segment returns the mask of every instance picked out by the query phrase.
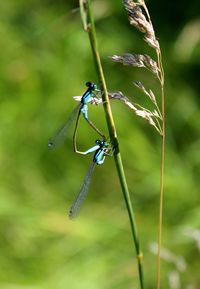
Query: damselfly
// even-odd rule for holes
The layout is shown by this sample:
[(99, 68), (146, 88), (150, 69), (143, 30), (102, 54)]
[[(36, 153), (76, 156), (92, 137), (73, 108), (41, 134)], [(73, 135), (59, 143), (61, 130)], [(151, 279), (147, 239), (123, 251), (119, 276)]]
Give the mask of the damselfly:
[(103, 164), (106, 156), (112, 156), (112, 152), (108, 153), (113, 150), (111, 149), (113, 148), (109, 147), (109, 143), (104, 140), (103, 141), (99, 140), (96, 140), (96, 145), (91, 148), (83, 153), (84, 155), (88, 154), (92, 152), (96, 152), (95, 153), (93, 157), (93, 160), (84, 179), (79, 192), (76, 198), (69, 211), (69, 217), (72, 218), (76, 217), (82, 204), (86, 197), (88, 192), (88, 188), (90, 183), (91, 177), (92, 174), (96, 165), (100, 165)]
[(73, 147), (75, 152), (80, 153), (82, 154), (83, 152), (77, 150), (76, 141), (76, 135), (80, 117), (81, 113), (85, 119), (94, 130), (104, 139), (105, 139), (105, 137), (101, 131), (91, 122), (88, 116), (88, 108), (87, 103), (93, 98), (95, 97), (94, 92), (97, 91), (97, 87), (94, 83), (88, 82), (87, 81), (86, 85), (88, 88), (81, 98), (80, 103), (76, 106), (67, 120), (55, 134), (49, 141), (47, 146), (51, 149), (55, 148), (58, 144), (62, 142), (67, 134), (70, 127), (76, 115), (78, 115), (77, 116), (73, 137)]

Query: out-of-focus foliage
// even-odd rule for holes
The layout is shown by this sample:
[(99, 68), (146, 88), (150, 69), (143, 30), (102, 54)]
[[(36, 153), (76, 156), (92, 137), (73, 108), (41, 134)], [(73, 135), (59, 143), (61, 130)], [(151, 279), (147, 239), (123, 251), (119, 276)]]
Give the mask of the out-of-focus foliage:
[[(67, 219), (67, 210), (79, 188), (91, 160), (91, 156), (81, 156), (73, 154), (71, 138), (67, 139), (65, 144), (55, 151), (48, 151), (47, 146), (48, 139), (60, 124), (65, 120), (76, 104), (71, 96), (83, 94), (85, 87), (85, 82), (89, 80), (97, 82), (87, 35), (83, 31), (77, 7), (79, 1), (39, 1), (12, 0), (0, 2), (0, 74), (1, 78), (0, 87), (0, 220), (1, 232), (0, 285), (1, 289), (53, 289), (74, 288), (78, 289), (119, 288), (138, 288), (137, 270), (126, 210), (112, 158), (107, 158), (105, 164), (97, 168), (93, 175), (88, 198), (80, 215), (74, 222)], [(147, 3), (162, 50), (166, 77), (166, 114), (167, 128), (166, 151), (166, 175), (165, 186), (163, 235), (162, 287), (174, 289), (185, 288), (197, 289), (200, 283), (199, 270), (200, 232), (200, 210), (199, 206), (200, 144), (199, 82), (200, 34), (199, 1), (183, 1), (172, 2), (148, 1)], [(144, 254), (145, 280), (146, 288), (154, 288), (156, 259), (153, 246), (157, 239), (160, 150), (160, 137), (148, 123), (136, 117), (133, 112), (121, 103), (113, 101), (112, 106), (118, 132), (124, 164), (134, 207)], [(109, 56), (119, 53), (147, 53), (154, 57), (151, 50), (143, 41), (140, 34), (129, 25), (126, 14), (120, 1), (94, 0), (95, 13), (99, 45), (108, 85), (110, 91), (122, 90), (126, 94), (141, 102), (143, 97), (131, 83), (132, 80), (141, 80), (159, 96), (158, 84), (151, 74), (137, 68), (123, 67), (110, 61)], [(97, 135), (82, 121), (79, 130), (79, 144), (83, 150), (93, 145)], [(106, 126), (102, 107), (90, 107), (90, 116), (97, 126), (106, 132)]]

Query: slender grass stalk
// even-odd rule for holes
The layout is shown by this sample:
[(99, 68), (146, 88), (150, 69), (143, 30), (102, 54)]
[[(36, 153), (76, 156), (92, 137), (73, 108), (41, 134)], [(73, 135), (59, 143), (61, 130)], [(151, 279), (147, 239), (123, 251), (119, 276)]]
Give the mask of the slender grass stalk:
[(114, 61), (121, 62), (126, 65), (129, 65), (137, 67), (144, 67), (154, 74), (158, 79), (160, 83), (161, 91), (161, 113), (158, 105), (157, 104), (155, 95), (152, 95), (152, 90), (149, 94), (140, 82), (134, 82), (138, 88), (142, 90), (146, 95), (148, 95), (153, 102), (156, 108), (156, 116), (153, 112), (152, 115), (149, 110), (143, 108), (143, 111), (139, 111), (139, 114), (136, 106), (135, 113), (139, 115), (147, 119), (151, 125), (153, 125), (160, 134), (162, 139), (161, 142), (161, 159), (160, 182), (159, 209), (158, 234), (157, 266), (156, 283), (156, 288), (160, 289), (160, 275), (161, 267), (160, 269), (162, 234), (163, 210), (164, 177), (165, 153), (165, 108), (164, 103), (165, 99), (164, 90), (164, 71), (162, 63), (162, 58), (160, 46), (158, 41), (156, 38), (153, 26), (148, 9), (145, 3), (145, 0), (123, 0), (123, 3), (126, 10), (127, 11), (130, 24), (140, 31), (144, 35), (144, 39), (147, 44), (156, 51), (157, 58), (157, 62), (147, 55), (137, 54), (127, 54), (127, 53), (122, 56), (114, 55), (112, 58)]
[(161, 261), (160, 263), (161, 257), (162, 236), (163, 211), (163, 205), (164, 185), (164, 178), (165, 158), (165, 103), (164, 82), (164, 72), (162, 64), (162, 59), (161, 50), (157, 55), (158, 61), (159, 67), (160, 65), (161, 77), (161, 102), (162, 126), (162, 133), (161, 138), (162, 136), (161, 147), (161, 163), (160, 184), (160, 188), (159, 209), (159, 214), (158, 235), (158, 241), (157, 262), (157, 272), (156, 289), (160, 289), (160, 283), (161, 265)]
[[(156, 289), (160, 289), (160, 285), (161, 263), (161, 255), (162, 237), (162, 233), (163, 213), (163, 205), (164, 185), (164, 178), (165, 158), (165, 100), (164, 79), (164, 71), (162, 63), (162, 56), (161, 52), (160, 47), (156, 50), (157, 56), (157, 61), (159, 68), (160, 74), (159, 78), (161, 87), (161, 103), (162, 125), (162, 130), (161, 139), (162, 137), (161, 146), (161, 161), (160, 182), (160, 186), (159, 207), (159, 214), (158, 235), (158, 241), (157, 260), (157, 272)], [(144, 0), (142, 0), (142, 4), (146, 13), (148, 17), (149, 22), (151, 23), (151, 19), (147, 8)]]
[[(94, 20), (91, 5), (91, 0), (86, 0), (85, 4), (87, 5), (85, 7), (88, 18), (87, 26), (87, 30), (89, 37), (95, 65), (100, 84), (103, 92), (102, 98), (108, 129), (111, 142), (114, 149), (114, 158), (117, 171), (126, 206), (129, 218), (134, 245), (136, 252), (137, 256), (138, 270), (139, 274), (140, 288), (142, 289), (144, 288), (143, 271), (143, 266), (142, 262), (143, 258), (143, 255), (141, 251), (140, 246), (134, 214), (132, 207), (130, 196), (127, 184), (120, 152), (119, 143), (117, 136), (115, 125), (111, 109), (105, 78), (98, 49), (96, 34)], [(84, 6), (83, 1), (80, 1), (80, 5)]]
[[(162, 137), (161, 144), (161, 160), (160, 181), (160, 186), (159, 207), (159, 211), (158, 232), (158, 241), (157, 260), (157, 271), (156, 278), (157, 276), (156, 285), (156, 289), (160, 289), (161, 261), (161, 254), (162, 238), (162, 234), (163, 212), (163, 206), (164, 184), (164, 179), (165, 157), (165, 99), (164, 78), (164, 71), (162, 63), (162, 56), (161, 52), (160, 47), (160, 45), (156, 51), (157, 57), (157, 61), (159, 68), (160, 74), (159, 72), (159, 77), (161, 88), (161, 108), (162, 122), (161, 126), (162, 130), (161, 139)], [(141, 0), (141, 3), (145, 11), (149, 21), (152, 24), (150, 15), (149, 14), (148, 9), (146, 5), (144, 0)]]

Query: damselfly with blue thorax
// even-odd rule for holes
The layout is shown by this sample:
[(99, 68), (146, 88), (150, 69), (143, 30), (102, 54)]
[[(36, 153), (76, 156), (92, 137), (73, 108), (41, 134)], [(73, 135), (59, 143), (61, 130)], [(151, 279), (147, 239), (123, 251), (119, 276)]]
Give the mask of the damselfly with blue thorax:
[(77, 151), (76, 141), (76, 137), (80, 116), (82, 114), (84, 118), (95, 131), (104, 139), (106, 138), (103, 134), (90, 120), (88, 116), (88, 108), (87, 103), (91, 101), (91, 100), (95, 101), (96, 97), (95, 92), (99, 91), (98, 90), (96, 84), (87, 81), (86, 85), (88, 88), (84, 94), (82, 96), (80, 100), (80, 103), (76, 106), (67, 120), (55, 134), (49, 141), (47, 146), (51, 149), (55, 148), (58, 144), (62, 142), (67, 134), (70, 127), (72, 123), (76, 116), (77, 114), (77, 116), (73, 137), (73, 147), (75, 152), (80, 153), (84, 153), (78, 150)]
[(96, 145), (84, 152), (81, 153), (87, 155), (88, 154), (94, 152), (93, 160), (90, 166), (84, 179), (79, 192), (76, 198), (69, 211), (69, 217), (72, 218), (76, 217), (82, 204), (86, 197), (88, 192), (88, 188), (90, 183), (91, 177), (92, 174), (96, 165), (100, 165), (104, 163), (106, 155), (107, 156), (112, 156), (112, 148), (111, 148), (109, 143), (104, 140), (96, 140)]

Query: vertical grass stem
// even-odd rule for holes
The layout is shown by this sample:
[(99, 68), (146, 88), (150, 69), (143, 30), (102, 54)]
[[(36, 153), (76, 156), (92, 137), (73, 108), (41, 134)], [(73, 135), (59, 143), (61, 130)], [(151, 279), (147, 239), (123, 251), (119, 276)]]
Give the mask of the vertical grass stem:
[(114, 149), (114, 158), (117, 171), (120, 183), (124, 198), (128, 214), (131, 228), (132, 235), (137, 256), (138, 270), (139, 275), (140, 287), (142, 289), (144, 288), (143, 273), (143, 255), (141, 251), (138, 236), (137, 230), (136, 223), (133, 211), (129, 192), (124, 171), (123, 165), (120, 152), (119, 144), (118, 140), (114, 121), (111, 109), (105, 78), (98, 49), (94, 20), (91, 5), (91, 0), (86, 0), (86, 11), (88, 18), (88, 23), (87, 30), (89, 37), (92, 51), (97, 73), (99, 80), (103, 93), (102, 97), (106, 119), (109, 133), (112, 145)]

